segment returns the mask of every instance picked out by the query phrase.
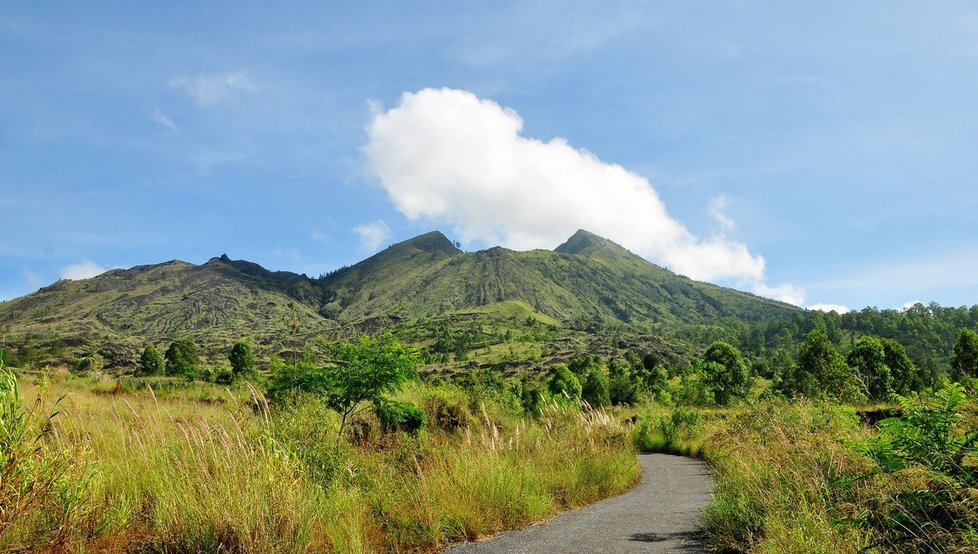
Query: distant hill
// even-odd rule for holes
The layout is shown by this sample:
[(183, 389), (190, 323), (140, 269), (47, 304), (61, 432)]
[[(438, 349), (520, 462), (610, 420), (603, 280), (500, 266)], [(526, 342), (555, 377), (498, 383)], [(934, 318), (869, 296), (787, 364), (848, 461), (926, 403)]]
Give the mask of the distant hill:
[(608, 240), (581, 230), (553, 251), (535, 250), (521, 253), (498, 247), (476, 252), (462, 252), (437, 230), (397, 244), (363, 261), (320, 278), (268, 270), (250, 262), (217, 257), (200, 266), (178, 261), (111, 271), (82, 281), (62, 281), (29, 295), (0, 304), (0, 342), (35, 341), (47, 348), (52, 359), (98, 343), (114, 365), (131, 365), (136, 352), (146, 341), (161, 344), (176, 337), (192, 337), (208, 351), (217, 352), (243, 336), (268, 351), (289, 350), (288, 321), (295, 319), (303, 336), (341, 332), (345, 328), (376, 328), (392, 321), (407, 321), (453, 313), (492, 313), (478, 309), (499, 304), (526, 306), (531, 317), (575, 327), (615, 324), (646, 331), (662, 324), (708, 324), (725, 317), (749, 322), (782, 318), (798, 312), (799, 308), (750, 294), (688, 279), (651, 263)]

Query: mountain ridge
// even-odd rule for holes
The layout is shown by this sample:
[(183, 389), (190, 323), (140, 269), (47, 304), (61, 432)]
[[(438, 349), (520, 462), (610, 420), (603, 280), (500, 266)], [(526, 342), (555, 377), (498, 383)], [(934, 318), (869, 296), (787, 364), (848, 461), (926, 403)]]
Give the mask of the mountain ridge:
[(353, 265), (316, 278), (285, 271), (271, 271), (252, 261), (231, 259), (225, 254), (198, 265), (177, 260), (111, 271), (87, 280), (61, 281), (29, 295), (0, 304), (0, 337), (34, 335), (101, 337), (128, 344), (158, 342), (184, 336), (194, 337), (206, 347), (220, 348), (241, 336), (272, 349), (290, 319), (299, 320), (302, 332), (310, 336), (330, 332), (366, 321), (415, 320), (505, 303), (525, 305), (543, 317), (570, 326), (623, 325), (647, 331), (661, 324), (708, 325), (723, 317), (749, 321), (790, 316), (800, 309), (747, 293), (691, 280), (651, 263), (611, 241), (581, 229), (554, 250), (515, 251), (499, 247), (463, 253), (441, 232), (433, 231), (397, 243)]

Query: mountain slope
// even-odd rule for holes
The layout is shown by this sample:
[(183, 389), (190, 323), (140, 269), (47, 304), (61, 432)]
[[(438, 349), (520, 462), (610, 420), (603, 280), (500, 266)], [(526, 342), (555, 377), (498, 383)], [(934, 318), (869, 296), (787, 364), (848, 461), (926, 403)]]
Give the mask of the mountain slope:
[(553, 251), (538, 250), (518, 252), (498, 247), (471, 253), (405, 254), (409, 240), (349, 269), (337, 279), (328, 278), (319, 285), (335, 292), (340, 306), (335, 312), (340, 321), (353, 321), (365, 317), (394, 314), (408, 319), (507, 301), (520, 301), (549, 316), (566, 321), (588, 321), (633, 323), (707, 323), (719, 317), (730, 317), (751, 321), (788, 315), (798, 309), (778, 302), (682, 277), (651, 263), (608, 240), (582, 230)]
[(283, 351), (290, 319), (298, 318), (301, 336), (326, 333), (348, 324), (375, 330), (385, 321), (410, 320), (456, 312), (479, 313), (478, 308), (500, 304), (526, 306), (532, 318), (570, 323), (579, 328), (625, 323), (637, 331), (664, 324), (711, 325), (724, 318), (752, 321), (788, 317), (799, 308), (737, 291), (691, 280), (652, 264), (611, 241), (581, 230), (554, 251), (538, 250), (518, 252), (499, 247), (464, 254), (440, 232), (432, 232), (394, 245), (361, 262), (316, 279), (294, 273), (268, 271), (257, 264), (220, 257), (198, 266), (178, 261), (111, 271), (88, 280), (59, 282), (27, 296), (0, 304), (0, 343), (27, 337), (74, 338), (81, 344), (125, 343), (131, 351), (148, 341), (160, 344), (175, 337), (192, 337), (208, 351), (225, 350), (237, 338), (247, 337), (267, 351)]

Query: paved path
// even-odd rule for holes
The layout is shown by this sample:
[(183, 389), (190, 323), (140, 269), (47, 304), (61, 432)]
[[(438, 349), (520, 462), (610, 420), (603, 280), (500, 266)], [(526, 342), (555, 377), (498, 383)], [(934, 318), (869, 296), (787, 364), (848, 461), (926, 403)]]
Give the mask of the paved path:
[(464, 544), (449, 550), (450, 554), (555, 553), (624, 553), (707, 552), (703, 543), (701, 510), (710, 500), (713, 483), (705, 463), (687, 458), (662, 454), (643, 454), (639, 456), (643, 471), (641, 483), (629, 492), (591, 505), (581, 509), (559, 514), (544, 524), (531, 526), (505, 533), (484, 541)]

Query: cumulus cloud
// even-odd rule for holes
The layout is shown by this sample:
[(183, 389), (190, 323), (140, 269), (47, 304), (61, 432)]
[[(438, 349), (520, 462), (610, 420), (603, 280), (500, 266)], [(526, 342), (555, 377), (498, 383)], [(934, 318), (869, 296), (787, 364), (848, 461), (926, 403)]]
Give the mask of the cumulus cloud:
[(845, 306), (841, 305), (831, 304), (814, 304), (807, 307), (808, 310), (813, 311), (820, 311), (828, 313), (829, 312), (834, 311), (840, 314), (844, 314), (848, 312), (849, 308)]
[(901, 306), (901, 311), (906, 311), (918, 304), (925, 305), (922, 301), (918, 300), (912, 300), (905, 303)]
[(183, 75), (175, 77), (169, 81), (169, 85), (193, 98), (200, 106), (209, 107), (233, 99), (244, 93), (252, 93), (258, 90), (257, 86), (244, 71), (230, 71), (214, 74), (200, 74), (193, 76)]
[(107, 271), (107, 269), (88, 259), (84, 259), (76, 264), (71, 264), (60, 269), (59, 274), (62, 279), (79, 280), (91, 278)]
[[(466, 91), (451, 89), (426, 89), (404, 94), (398, 107), (385, 111), (376, 107), (367, 132), (369, 141), (361, 148), (371, 168), (398, 210), (410, 219), (449, 224), (464, 242), (478, 240), (515, 249), (554, 248), (581, 227), (615, 241), (639, 255), (693, 278), (704, 280), (732, 280), (769, 296), (800, 304), (804, 293), (792, 285), (765, 286), (765, 263), (763, 257), (751, 253), (745, 245), (721, 234), (699, 238), (669, 215), (662, 200), (647, 179), (556, 138), (546, 142), (522, 136), (523, 121), (516, 112)], [(722, 196), (709, 207), (726, 231), (734, 225), (723, 211), (728, 202)]]
[(361, 247), (366, 251), (376, 251), (382, 244), (390, 239), (391, 232), (385, 221), (379, 220), (374, 222), (355, 227), (351, 230), (359, 236)]
[(174, 121), (159, 109), (154, 109), (149, 115), (150, 119), (166, 128), (171, 132), (175, 132), (179, 130), (179, 127), (173, 122)]

